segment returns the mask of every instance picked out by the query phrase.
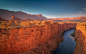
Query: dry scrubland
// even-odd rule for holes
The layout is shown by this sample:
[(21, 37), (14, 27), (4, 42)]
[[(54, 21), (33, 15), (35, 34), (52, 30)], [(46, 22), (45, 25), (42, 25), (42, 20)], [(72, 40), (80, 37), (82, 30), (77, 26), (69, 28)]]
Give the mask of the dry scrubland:
[[(46, 24), (46, 23), (50, 23), (51, 26), (53, 23), (57, 23), (56, 21), (0, 21), (0, 27), (1, 29), (8, 28), (14, 28), (19, 27), (17, 28), (24, 27), (37, 26), (42, 26)], [(57, 22), (59, 23), (58, 24), (71, 23), (81, 23), (79, 22)]]
[(50, 23), (52, 26), (53, 22), (45, 21), (0, 21), (0, 28), (3, 28), (1, 29), (6, 28), (13, 28), (20, 27), (24, 27), (37, 26), (42, 26), (46, 23), (48, 23), (46, 22)]
[(0, 50), (1, 54), (17, 54), (15, 53), (20, 54), (18, 53), (27, 54), (49, 54), (59, 46), (59, 43), (61, 43), (63, 39), (62, 37), (63, 31), (73, 28), (77, 27), (76, 26), (76, 22), (63, 22), (65, 23), (61, 22), (57, 22), (45, 21), (0, 21)]

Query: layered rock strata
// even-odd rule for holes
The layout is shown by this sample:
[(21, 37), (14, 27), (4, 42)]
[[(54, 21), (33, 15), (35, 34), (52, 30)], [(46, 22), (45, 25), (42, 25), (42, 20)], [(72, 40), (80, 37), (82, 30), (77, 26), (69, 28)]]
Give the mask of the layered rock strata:
[(45, 22), (44, 25), (40, 26), (35, 26), (21, 27), (16, 26), (15, 28), (8, 28), (0, 29), (0, 54), (17, 54), (21, 53), (24, 54), (22, 53), (26, 54), (24, 53), (28, 54), (32, 54), (30, 53), (35, 54), (46, 54), (44, 53), (50, 54), (50, 50), (51, 51), (55, 49), (58, 44), (59, 46), (59, 43), (63, 40), (62, 36), (62, 32), (66, 30), (71, 28), (75, 28), (76, 24), (77, 23), (68, 23), (58, 24), (57, 22), (53, 22), (52, 24), (49, 22)]
[(59, 45), (63, 40), (62, 33), (63, 35), (63, 31), (68, 30), (72, 28), (75, 28), (76, 27), (76, 23), (58, 23), (58, 33), (51, 38), (50, 40), (43, 43), (28, 51), (20, 53), (21, 54), (52, 54), (54, 50), (56, 50)]
[(74, 53), (75, 54), (86, 54), (86, 23), (80, 23), (78, 24), (77, 24), (75, 32), (76, 45), (76, 47)]

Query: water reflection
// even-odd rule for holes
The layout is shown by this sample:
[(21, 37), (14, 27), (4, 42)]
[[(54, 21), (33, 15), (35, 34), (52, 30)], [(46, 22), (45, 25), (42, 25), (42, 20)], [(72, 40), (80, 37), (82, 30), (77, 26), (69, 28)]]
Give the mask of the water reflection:
[(72, 39), (75, 40), (75, 38), (71, 36), (68, 36)]
[(69, 31), (64, 32), (64, 37), (63, 35), (64, 40), (63, 41), (59, 46), (53, 53), (54, 54), (73, 54), (74, 50), (75, 50), (76, 42), (74, 40), (74, 36), (73, 38), (70, 34), (74, 32), (75, 29), (70, 29), (72, 30), (67, 30)]

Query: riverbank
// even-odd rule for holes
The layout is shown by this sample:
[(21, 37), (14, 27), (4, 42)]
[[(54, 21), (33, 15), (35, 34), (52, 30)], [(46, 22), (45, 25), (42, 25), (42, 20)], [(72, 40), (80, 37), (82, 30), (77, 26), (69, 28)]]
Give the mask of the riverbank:
[(73, 33), (74, 31), (74, 29), (70, 29), (65, 31), (63, 36), (64, 40), (63, 41), (59, 46), (53, 53), (54, 54), (73, 54), (73, 52), (75, 48), (76, 44), (74, 40), (74, 37), (70, 36), (69, 34)]
[[(30, 53), (37, 54), (52, 54), (54, 50), (57, 50), (55, 49), (59, 46), (59, 42), (60, 44), (63, 40), (63, 37), (62, 39), (61, 34), (58, 34), (53, 37), (48, 41), (39, 45), (32, 49), (28, 51), (21, 53), (22, 54), (32, 54)], [(58, 36), (59, 36), (59, 37), (58, 38)]]
[[(65, 39), (63, 38), (64, 34), (62, 37), (63, 32), (61, 33), (62, 32), (59, 33), (53, 37), (48, 41), (39, 45), (32, 49), (28, 51), (21, 53), (22, 54), (32, 54), (30, 53), (37, 54), (41, 54), (39, 53), (44, 54), (46, 54), (44, 53), (49, 54), (53, 54), (53, 51), (55, 51), (63, 41)], [(68, 30), (74, 29), (72, 28)], [(65, 32), (68, 31), (67, 29)], [(58, 38), (58, 36), (59, 36), (59, 37)]]
[(75, 29), (74, 32), (71, 34), (69, 35), (72, 35), (74, 38), (75, 34)]

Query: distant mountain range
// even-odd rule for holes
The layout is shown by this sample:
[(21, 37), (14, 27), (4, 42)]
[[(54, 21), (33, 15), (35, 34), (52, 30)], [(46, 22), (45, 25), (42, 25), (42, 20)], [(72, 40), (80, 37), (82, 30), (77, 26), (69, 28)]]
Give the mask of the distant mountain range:
[(17, 12), (13, 11), (12, 11), (0, 9), (0, 21), (8, 21), (6, 20), (15, 21), (41, 21), (46, 20), (51, 21), (64, 22), (86, 22), (86, 17), (80, 17), (66, 18), (47, 18), (43, 16), (41, 15), (43, 14), (34, 15), (25, 13), (20, 11), (15, 11)]
[(11, 17), (14, 16), (19, 18), (23, 20), (25, 19), (29, 19), (27, 18), (32, 19), (41, 19), (45, 20), (48, 19), (40, 14), (36, 15), (28, 14), (20, 11), (14, 12), (16, 11), (12, 11), (0, 9), (0, 17), (6, 19), (6, 20), (10, 20)]
[(51, 20), (61, 22), (86, 22), (86, 17), (75, 17), (71, 18), (52, 18), (47, 20)]
[(10, 21), (43, 21), (43, 19), (27, 19), (23, 20), (14, 16), (12, 16)]

